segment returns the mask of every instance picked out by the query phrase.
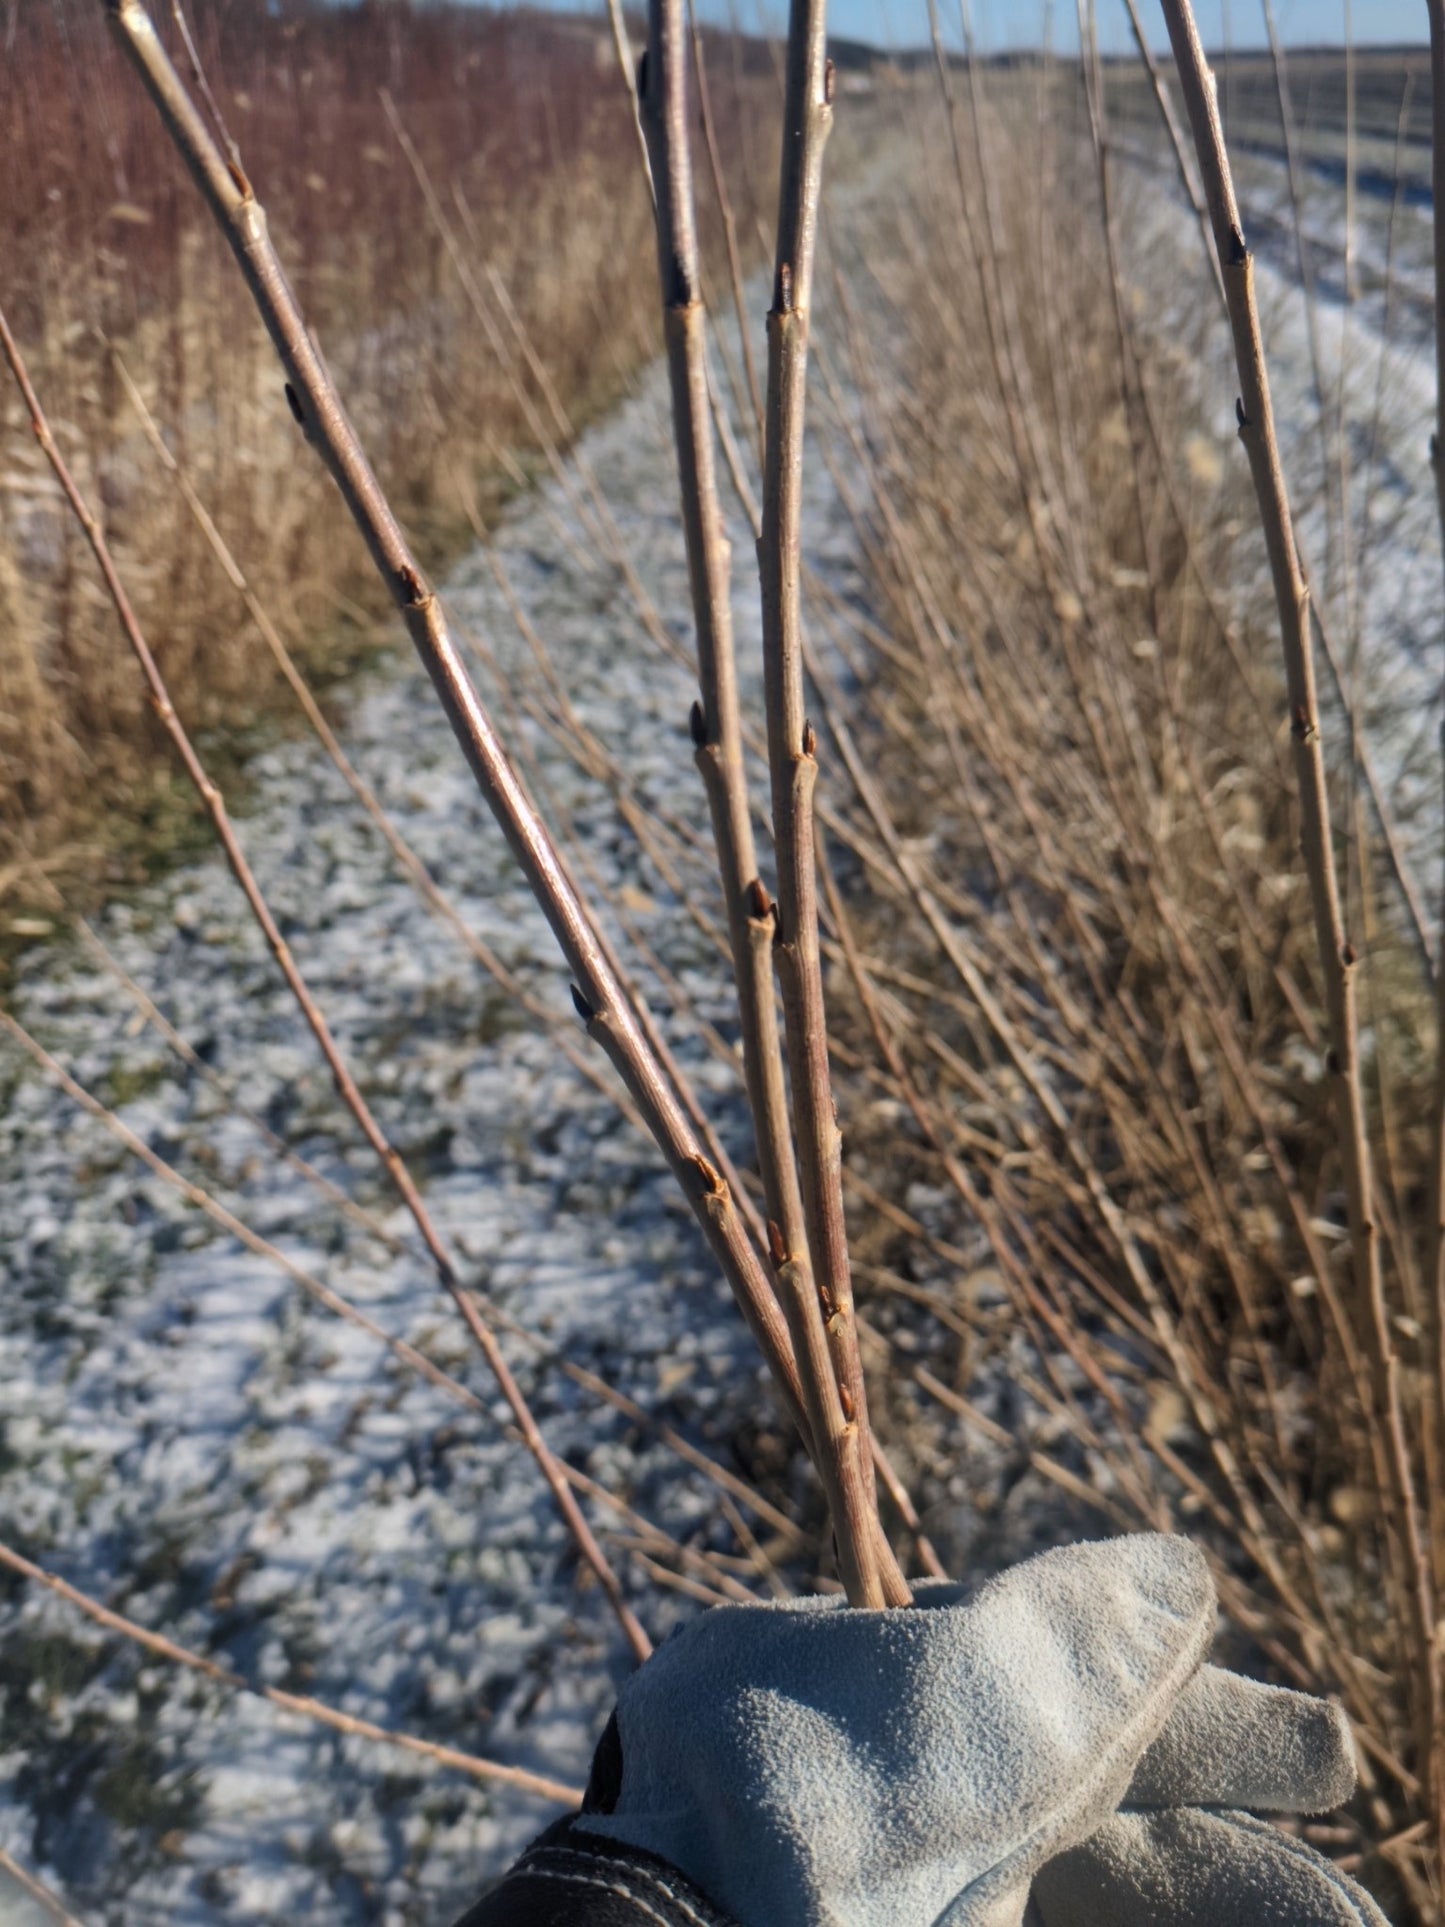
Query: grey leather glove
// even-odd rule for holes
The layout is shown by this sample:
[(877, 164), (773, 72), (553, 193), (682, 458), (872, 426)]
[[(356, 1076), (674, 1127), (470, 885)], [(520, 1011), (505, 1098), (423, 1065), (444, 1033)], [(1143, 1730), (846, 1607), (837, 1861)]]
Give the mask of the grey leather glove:
[(1232, 1808), (1320, 1812), (1346, 1798), (1355, 1779), (1347, 1728), (1334, 1707), (1202, 1666), (1214, 1629), (1215, 1597), (1203, 1556), (1181, 1538), (1145, 1535), (1042, 1554), (983, 1586), (971, 1599), (955, 1586), (922, 1587), (911, 1611), (836, 1611), (826, 1602), (717, 1608), (673, 1637), (625, 1686), (618, 1704), (621, 1783), (608, 1813), (582, 1813), (572, 1827), (661, 1856), (746, 1927), (1020, 1927), (1091, 1927), (1385, 1927), (1372, 1901), (1313, 1852)]

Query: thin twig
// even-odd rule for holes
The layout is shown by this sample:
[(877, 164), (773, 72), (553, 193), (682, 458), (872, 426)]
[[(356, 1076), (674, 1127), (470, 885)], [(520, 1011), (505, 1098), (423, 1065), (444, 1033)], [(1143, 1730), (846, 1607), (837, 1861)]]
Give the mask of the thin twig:
[(406, 1734), (342, 1712), (313, 1697), (296, 1695), (251, 1681), (108, 1608), (53, 1573), (31, 1562), (6, 1544), (0, 1542), (0, 1565), (52, 1592), (99, 1625), (134, 1642), (161, 1659), (207, 1677), (220, 1685), (267, 1701), (284, 1712), (299, 1715), (342, 1734), (390, 1745), (481, 1780), (507, 1784), (522, 1792), (570, 1808), (580, 1804), (580, 1790), (565, 1783)]
[(83, 1927), (82, 1923), (68, 1910), (61, 1898), (35, 1876), (27, 1871), (4, 1849), (0, 1847), (0, 1870), (8, 1875), (62, 1927)]
[(1158, 108), (1168, 134), (1181, 186), (1194, 211), (1204, 244), (1204, 253), (1216, 281), (1219, 298), (1222, 306), (1226, 300), (1223, 278), (1213, 247), (1207, 206), (1189, 163), (1186, 143), (1164, 75), (1144, 32), (1136, 0), (1124, 0), (1134, 40), (1148, 75)]

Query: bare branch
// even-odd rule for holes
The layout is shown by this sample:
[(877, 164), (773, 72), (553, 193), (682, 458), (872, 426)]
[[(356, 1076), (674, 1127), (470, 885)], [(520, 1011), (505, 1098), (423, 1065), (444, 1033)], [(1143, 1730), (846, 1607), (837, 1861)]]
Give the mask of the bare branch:
[(28, 1560), (4, 1543), (0, 1543), (0, 1565), (52, 1592), (99, 1625), (130, 1640), (157, 1656), (229, 1688), (267, 1701), (284, 1712), (301, 1716), (342, 1734), (392, 1746), (478, 1779), (505, 1784), (544, 1800), (572, 1809), (580, 1804), (580, 1791), (570, 1785), (406, 1734), (342, 1712), (310, 1696), (295, 1695), (267, 1685), (259, 1685), (108, 1608), (54, 1574)]
[(696, 634), (701, 699), (691, 717), (696, 757), (707, 791), (721, 875), (743, 1039), (744, 1059), (779, 1295), (791, 1331), (821, 1475), (828, 1491), (845, 1585), (854, 1603), (873, 1604), (867, 1580), (873, 1553), (855, 1543), (859, 1512), (848, 1496), (857, 1465), (809, 1259), (802, 1201), (788, 1121), (787, 1090), (771, 972), (776, 913), (758, 873), (747, 788), (732, 628), (730, 554), (718, 492), (709, 400), (706, 339), (689, 133), (686, 26), (683, 0), (652, 0), (641, 109), (652, 161), (660, 277), (683, 519)]
[(82, 1923), (70, 1913), (63, 1900), (35, 1876), (26, 1871), (7, 1851), (0, 1847), (0, 1869), (16, 1882), (29, 1897), (33, 1899), (62, 1927), (82, 1927)]
[(858, 1346), (842, 1189), (842, 1143), (832, 1095), (819, 940), (814, 841), (814, 792), (818, 772), (816, 735), (806, 717), (801, 603), (803, 459), (808, 345), (823, 155), (832, 121), (833, 69), (827, 58), (825, 0), (794, 0), (790, 13), (784, 92), (784, 120), (773, 296), (768, 319), (769, 352), (762, 534), (759, 545), (768, 741), (779, 899), (775, 953), (782, 985), (808, 1254), (822, 1304), (843, 1413), (849, 1533), (861, 1559), (848, 1590), (857, 1601), (874, 1605), (907, 1603), (908, 1591), (891, 1558), (872, 1558), (876, 1499), (865, 1386)]

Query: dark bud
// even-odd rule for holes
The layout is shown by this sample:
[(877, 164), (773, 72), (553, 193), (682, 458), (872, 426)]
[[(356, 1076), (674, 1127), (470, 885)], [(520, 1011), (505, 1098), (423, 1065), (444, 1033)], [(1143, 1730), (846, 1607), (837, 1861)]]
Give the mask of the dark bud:
[(1354, 945), (1347, 941), (1343, 945), (1341, 951), (1341, 961), (1346, 969), (1352, 968), (1358, 962), (1358, 955)]
[(417, 571), (409, 565), (405, 565), (398, 572), (398, 581), (408, 604), (414, 606), (419, 605), (426, 600), (425, 587)]
[(1298, 739), (1305, 739), (1312, 733), (1308, 714), (1303, 705), (1296, 705), (1292, 711), (1291, 718), (1291, 732)]
[(817, 740), (816, 733), (810, 721), (805, 721), (802, 740), (802, 747), (804, 755), (815, 758), (817, 749)]
[(593, 1008), (574, 982), (569, 986), (575, 1010), (584, 1024), (590, 1025), (596, 1014)]
[(239, 193), (248, 201), (254, 199), (254, 192), (247, 177), (235, 159), (228, 159), (226, 164), (228, 172)]
[(852, 1393), (846, 1382), (840, 1380), (838, 1387), (839, 1399), (845, 1421), (851, 1425), (855, 1420), (856, 1415)]
[(1236, 397), (1236, 419), (1239, 430), (1243, 431), (1248, 424), (1248, 419), (1242, 397)]
[(786, 1260), (787, 1252), (781, 1231), (775, 1221), (769, 1219), (767, 1225), (767, 1234), (770, 1253), (774, 1263), (780, 1265)]
[(1331, 1047), (1326, 1054), (1326, 1065), (1328, 1073), (1332, 1076), (1339, 1075), (1341, 1066), (1339, 1056), (1336, 1050)]
[(769, 917), (773, 910), (773, 903), (766, 886), (760, 878), (754, 878), (748, 887), (747, 896), (749, 915), (756, 920), (761, 921)]
[(1242, 230), (1238, 225), (1232, 225), (1230, 235), (1229, 261), (1231, 266), (1240, 266), (1249, 260), (1249, 253)]
[(690, 708), (689, 719), (689, 727), (692, 740), (695, 746), (700, 749), (707, 746), (708, 737), (705, 714), (700, 702), (694, 701)]
[(291, 412), (298, 425), (305, 426), (305, 414), (300, 400), (293, 386), (288, 381), (283, 389)]
[(823, 96), (825, 104), (831, 105), (835, 99), (836, 89), (836, 73), (835, 62), (829, 58), (824, 65)]

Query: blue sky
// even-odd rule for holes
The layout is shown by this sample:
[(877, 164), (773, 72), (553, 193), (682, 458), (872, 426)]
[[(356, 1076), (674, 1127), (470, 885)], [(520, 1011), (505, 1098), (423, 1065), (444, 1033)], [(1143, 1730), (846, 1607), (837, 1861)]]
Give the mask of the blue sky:
[[(884, 45), (918, 45), (927, 35), (926, 0), (830, 0), (830, 23), (838, 34)], [(1427, 33), (1425, 0), (1349, 0), (1350, 25), (1355, 43), (1423, 41)], [(1042, 31), (1046, 0), (972, 0), (981, 42), (992, 47), (1036, 43)], [(1265, 38), (1260, 0), (1195, 0), (1196, 14), (1207, 46), (1261, 46)], [(1340, 43), (1345, 35), (1346, 0), (1274, 0), (1281, 36), (1293, 43)], [(776, 0), (702, 0), (703, 13), (722, 20), (734, 14), (747, 26), (778, 11)], [(1101, 37), (1106, 47), (1120, 51), (1131, 45), (1122, 0), (1097, 0)], [(1055, 42), (1062, 50), (1077, 48), (1076, 0), (1054, 0)], [(1158, 45), (1166, 44), (1157, 0), (1143, 0), (1141, 12)], [(944, 19), (957, 19), (957, 0), (939, 0)]]

